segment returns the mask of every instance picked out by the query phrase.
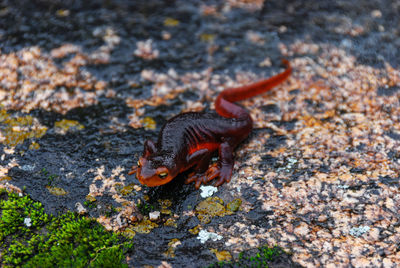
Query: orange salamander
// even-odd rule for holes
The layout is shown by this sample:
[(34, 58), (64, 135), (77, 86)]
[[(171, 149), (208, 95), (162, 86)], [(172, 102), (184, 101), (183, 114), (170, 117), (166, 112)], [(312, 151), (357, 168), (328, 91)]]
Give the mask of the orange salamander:
[[(230, 181), (234, 163), (234, 148), (247, 138), (252, 129), (253, 122), (249, 113), (243, 108), (235, 104), (234, 102), (246, 99), (268, 91), (288, 78), (292, 70), (288, 61), (283, 59), (283, 63), (287, 66), (286, 70), (270, 78), (242, 87), (226, 89), (219, 94), (215, 102), (215, 109), (217, 113), (208, 113), (190, 112), (177, 115), (167, 121), (160, 131), (157, 143), (154, 143), (150, 140), (145, 141), (143, 154), (139, 159), (137, 166), (133, 166), (128, 175), (136, 173), (138, 180), (143, 184), (151, 187), (158, 186), (168, 183), (180, 173), (192, 168), (193, 170), (184, 183), (194, 182), (197, 190), (201, 184), (206, 184), (213, 180), (216, 187)], [(210, 162), (213, 152), (218, 150), (219, 158), (216, 164), (210, 166)]]

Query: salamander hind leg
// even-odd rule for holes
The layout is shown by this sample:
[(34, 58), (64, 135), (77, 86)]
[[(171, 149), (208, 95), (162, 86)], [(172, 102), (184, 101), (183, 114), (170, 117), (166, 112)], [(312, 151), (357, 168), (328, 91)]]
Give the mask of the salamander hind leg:
[(214, 185), (218, 187), (225, 183), (230, 181), (232, 173), (234, 161), (233, 158), (233, 149), (229, 143), (225, 142), (219, 145), (219, 161), (216, 163), (210, 166), (209, 165), (211, 158), (211, 152), (207, 151), (200, 150), (191, 156), (192, 163), (196, 163), (194, 172), (192, 172), (186, 180), (185, 183), (195, 182), (195, 188), (198, 189), (201, 184), (208, 184), (210, 181), (215, 180)]

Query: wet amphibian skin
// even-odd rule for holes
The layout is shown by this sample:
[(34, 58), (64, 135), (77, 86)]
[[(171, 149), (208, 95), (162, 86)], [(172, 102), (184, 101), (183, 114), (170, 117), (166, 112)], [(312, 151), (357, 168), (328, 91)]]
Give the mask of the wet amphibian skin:
[[(243, 108), (235, 104), (234, 102), (246, 99), (268, 91), (288, 78), (292, 70), (288, 61), (282, 60), (287, 67), (285, 71), (270, 78), (242, 87), (226, 89), (219, 94), (215, 102), (215, 109), (218, 114), (191, 112), (179, 114), (167, 121), (160, 131), (157, 143), (147, 140), (144, 144), (144, 152), (138, 161), (137, 166), (133, 166), (130, 175), (135, 173), (139, 181), (143, 184), (151, 187), (163, 185), (169, 182), (180, 173), (194, 167), (194, 172), (187, 178), (186, 183), (195, 182), (195, 188), (199, 188), (201, 184), (205, 184), (215, 179), (214, 185), (218, 186), (230, 181), (234, 162), (233, 149), (248, 136), (252, 129), (253, 123), (249, 113)], [(213, 152), (218, 150), (219, 160), (216, 164), (209, 165)]]

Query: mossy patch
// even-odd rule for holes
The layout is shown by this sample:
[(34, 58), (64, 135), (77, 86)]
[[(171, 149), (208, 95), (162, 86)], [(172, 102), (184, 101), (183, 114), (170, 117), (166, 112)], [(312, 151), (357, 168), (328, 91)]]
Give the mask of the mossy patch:
[(95, 221), (70, 212), (57, 217), (45, 214), (41, 203), (33, 201), (30, 197), (21, 194), (9, 193), (4, 190), (0, 190), (0, 256), (0, 266), (51, 267), (86, 267), (90, 266), (101, 267), (128, 267), (123, 262), (125, 253), (131, 248), (131, 244), (123, 241), (121, 237), (107, 231)]

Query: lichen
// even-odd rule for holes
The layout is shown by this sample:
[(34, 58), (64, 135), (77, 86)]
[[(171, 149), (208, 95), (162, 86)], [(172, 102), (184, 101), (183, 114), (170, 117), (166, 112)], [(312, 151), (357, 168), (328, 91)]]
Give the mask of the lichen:
[(174, 27), (178, 26), (180, 22), (178, 22), (180, 21), (173, 18), (168, 17), (166, 18), (165, 18), (164, 22), (164, 26), (170, 27)]
[(198, 225), (193, 228), (188, 230), (191, 234), (196, 235), (200, 232), (200, 225)]
[(143, 126), (146, 130), (155, 130), (156, 128), (156, 123), (154, 119), (150, 117), (146, 117), (142, 119), (141, 122)]
[(176, 219), (170, 218), (169, 219), (168, 218), (164, 224), (164, 226), (172, 227), (177, 228), (177, 224), (175, 220)]
[(351, 236), (358, 237), (362, 236), (363, 234), (368, 232), (371, 228), (368, 226), (360, 226), (358, 227), (354, 227), (350, 229), (349, 233)]
[(7, 113), (8, 112), (0, 108), (0, 132), (1, 134), (0, 141), (4, 144), (10, 147), (14, 147), (19, 144), (21, 144), (27, 139), (40, 138), (47, 132), (47, 128), (39, 123), (37, 119), (29, 115), (23, 116), (18, 116), (14, 117)]
[(11, 177), (6, 175), (7, 176), (0, 177), (0, 182), (3, 181), (9, 181), (13, 179)]
[(142, 233), (145, 234), (150, 233), (150, 231), (158, 226), (156, 223), (152, 222), (147, 218), (145, 217), (142, 221), (134, 223), (131, 227), (130, 229), (138, 233)]
[(207, 43), (211, 43), (215, 40), (216, 36), (215, 34), (205, 33), (204, 33), (200, 35), (200, 40), (203, 42)]
[(135, 231), (129, 228), (127, 228), (121, 233), (128, 238), (132, 238), (131, 239), (135, 237), (136, 233)]
[(210, 249), (211, 252), (215, 254), (215, 255), (219, 262), (220, 261), (230, 261), (232, 259), (232, 255), (227, 251), (223, 250), (222, 251), (218, 251), (218, 249)]
[(161, 211), (160, 209), (161, 214), (167, 215), (171, 215), (172, 213), (173, 212), (169, 209), (168, 208), (172, 205), (172, 201), (168, 199), (159, 199), (158, 202), (161, 207)]
[(64, 134), (68, 132), (69, 131), (76, 131), (84, 129), (84, 126), (77, 121), (76, 120), (72, 120), (62, 119), (62, 120), (55, 122), (54, 127), (56, 132), (59, 133)]
[(242, 203), (242, 200), (239, 198), (237, 198), (230, 202), (226, 205), (226, 210), (227, 214), (232, 214), (237, 211), (238, 211)]
[(130, 184), (125, 186), (118, 192), (121, 194), (124, 196), (125, 196), (131, 193), (135, 188), (136, 184), (132, 183)]
[(179, 245), (181, 245), (181, 243), (179, 239), (175, 238), (174, 239), (170, 239), (172, 240), (168, 243), (168, 248), (166, 252), (163, 253), (164, 256), (168, 258), (174, 258), (175, 256), (175, 248)]
[(213, 217), (218, 216), (222, 217), (226, 215), (226, 210), (224, 206), (224, 203), (222, 199), (218, 197), (210, 197), (202, 201), (196, 206), (195, 211), (199, 220), (204, 224), (210, 223), (212, 218)]
[(40, 145), (36, 142), (33, 141), (30, 145), (29, 148), (31, 150), (38, 150), (40, 147)]
[(61, 187), (47, 186), (46, 185), (46, 189), (52, 194), (58, 196), (62, 196), (68, 194), (68, 192), (62, 188)]
[(227, 215), (231, 215), (235, 212), (239, 210), (242, 202), (239, 198), (235, 199), (224, 206), (224, 202), (221, 198), (217, 197), (209, 197), (202, 201), (196, 206), (195, 211), (196, 214), (201, 223), (206, 224), (210, 223), (213, 217), (220, 216), (218, 217), (223, 217)]

